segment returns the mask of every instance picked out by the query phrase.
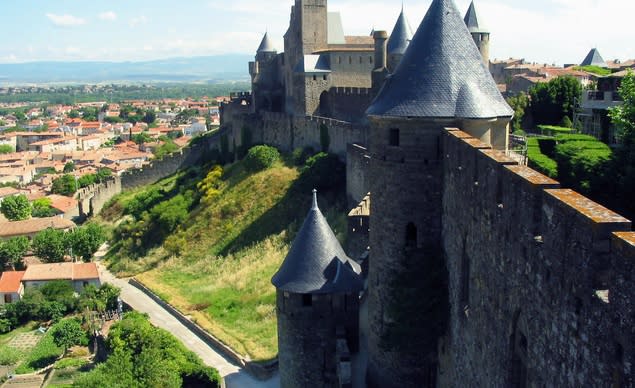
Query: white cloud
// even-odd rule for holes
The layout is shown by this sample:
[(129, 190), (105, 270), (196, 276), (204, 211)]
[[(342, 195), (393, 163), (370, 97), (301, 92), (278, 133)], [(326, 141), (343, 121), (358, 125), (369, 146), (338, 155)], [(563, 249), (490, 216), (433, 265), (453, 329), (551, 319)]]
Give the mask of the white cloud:
[(49, 13), (47, 13), (46, 16), (54, 25), (61, 27), (70, 27), (82, 25), (86, 24), (86, 20), (69, 14), (60, 15)]
[(142, 16), (132, 18), (129, 23), (129, 24), (131, 27), (135, 27), (138, 25), (142, 24), (146, 24), (148, 21), (147, 17), (144, 15), (140, 15)]
[(67, 46), (64, 51), (65, 51), (66, 54), (70, 54), (72, 55), (80, 53), (81, 50), (77, 47), (71, 46)]
[(98, 15), (99, 19), (105, 21), (114, 21), (117, 19), (117, 15), (115, 12), (111, 11), (105, 11), (107, 12), (103, 12)]

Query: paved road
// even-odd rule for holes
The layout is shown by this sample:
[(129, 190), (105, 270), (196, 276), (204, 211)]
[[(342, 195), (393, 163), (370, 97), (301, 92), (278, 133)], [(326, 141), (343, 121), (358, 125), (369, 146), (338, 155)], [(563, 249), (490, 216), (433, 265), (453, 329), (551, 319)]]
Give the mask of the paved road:
[[(182, 341), (187, 348), (195, 352), (208, 365), (217, 369), (224, 378), (228, 388), (279, 388), (279, 378), (278, 374), (266, 381), (257, 380), (240, 367), (217, 352), (184, 326), (173, 316), (145, 294), (131, 285), (125, 280), (117, 278), (112, 274), (98, 261), (100, 275), (102, 282), (108, 282), (121, 288), (121, 299), (134, 309), (148, 314), (152, 323), (157, 326), (167, 330)], [(104, 250), (100, 250), (95, 256), (97, 260), (105, 254)]]

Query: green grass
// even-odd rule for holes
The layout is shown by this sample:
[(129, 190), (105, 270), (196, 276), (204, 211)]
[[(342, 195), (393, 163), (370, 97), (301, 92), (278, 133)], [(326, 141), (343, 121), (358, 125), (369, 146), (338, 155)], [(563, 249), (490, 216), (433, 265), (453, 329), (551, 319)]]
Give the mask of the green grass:
[[(277, 355), (277, 342), (275, 308), (275, 290), (270, 281), (287, 253), (291, 242), (310, 206), (311, 190), (315, 185), (319, 190), (322, 209), (340, 240), (344, 241), (347, 228), (344, 188), (343, 184), (333, 185), (335, 173), (323, 178), (328, 184), (313, 179), (326, 174), (301, 174), (300, 169), (289, 162), (278, 161), (269, 169), (256, 173), (248, 173), (240, 162), (225, 169), (218, 194), (212, 201), (201, 201), (200, 205), (192, 209), (187, 220), (164, 243), (149, 250), (145, 256), (137, 258), (126, 257), (122, 244), (114, 244), (109, 257), (110, 268), (124, 275), (134, 275), (162, 298), (176, 307), (237, 352), (254, 360), (269, 360)], [(134, 194), (124, 193), (112, 207), (122, 210)], [(179, 255), (171, 255), (168, 246), (181, 246)], [(109, 209), (105, 209), (112, 221), (122, 217)], [(173, 177), (159, 183), (168, 187), (177, 180)], [(207, 171), (201, 171), (199, 181), (206, 177)]]
[(585, 66), (578, 66), (574, 67), (574, 70), (579, 70), (589, 72), (597, 75), (604, 76), (610, 75), (613, 72), (609, 69), (604, 68), (597, 66), (592, 65), (589, 65)]
[(63, 349), (55, 345), (51, 334), (47, 332), (33, 349), (29, 353), (23, 363), (18, 366), (15, 371), (16, 374), (24, 374), (31, 373), (47, 366), (55, 362), (59, 356), (63, 353)]

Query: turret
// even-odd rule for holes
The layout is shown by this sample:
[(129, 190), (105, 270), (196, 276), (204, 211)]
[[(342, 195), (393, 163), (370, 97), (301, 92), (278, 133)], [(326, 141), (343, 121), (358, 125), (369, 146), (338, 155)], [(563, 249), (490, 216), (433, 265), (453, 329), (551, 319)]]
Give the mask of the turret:
[(474, 2), (472, 1), (464, 18), (464, 21), (481, 55), (486, 66), (489, 66), (489, 54), (490, 36), (490, 32), (483, 27), (477, 14)]
[(374, 93), (378, 92), (382, 85), (388, 72), (387, 67), (387, 39), (388, 37), (386, 31), (373, 31), (373, 36), (375, 45), (374, 49), (375, 67), (372, 73), (372, 86)]
[(282, 93), (277, 70), (277, 51), (274, 47), (268, 33), (265, 33), (256, 52), (255, 61), (249, 62), (249, 70), (252, 81), (252, 109), (256, 112), (262, 110), (272, 110), (277, 111), (281, 110)]
[(369, 318), (367, 383), (369, 387), (436, 387), (439, 345), (443, 342), (449, 326), (448, 274), (442, 247), (442, 166), (444, 155), (440, 138), (444, 127), (460, 127), (499, 149), (506, 147), (507, 125), (513, 113), (502, 97), (469, 33), (457, 8), (451, 0), (434, 0), (396, 69), (386, 80), (381, 90), (366, 112), (370, 123), (369, 142), (369, 180), (373, 200), (370, 218), (370, 251), (367, 298)]
[(393, 29), (387, 44), (387, 52), (388, 58), (387, 67), (389, 72), (393, 73), (401, 60), (412, 38), (412, 31), (408, 22), (404, 14), (403, 7)]
[(357, 349), (359, 301), (359, 292), (364, 288), (359, 265), (349, 258), (345, 253), (318, 207), (316, 193), (314, 189), (312, 206), (287, 255), (278, 271), (272, 278), (272, 283), (276, 288), (280, 383), (281, 388), (321, 386), (325, 387), (337, 386), (338, 377), (336, 356), (338, 351), (347, 347), (353, 351)]

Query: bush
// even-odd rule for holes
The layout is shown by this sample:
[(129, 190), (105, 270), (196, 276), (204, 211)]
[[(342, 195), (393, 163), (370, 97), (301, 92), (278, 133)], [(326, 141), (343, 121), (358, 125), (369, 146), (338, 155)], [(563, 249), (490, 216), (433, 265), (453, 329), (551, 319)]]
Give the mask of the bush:
[(302, 168), (300, 177), (297, 184), (299, 189), (303, 192), (310, 192), (313, 188), (321, 191), (337, 187), (345, 182), (345, 166), (336, 155), (322, 152), (308, 158), (304, 167)]
[(311, 147), (306, 147), (302, 148), (297, 148), (293, 150), (292, 155), (292, 160), (295, 166), (303, 166), (306, 162), (309, 157), (315, 154), (315, 150)]
[(22, 356), (22, 352), (19, 350), (9, 346), (0, 346), (0, 365), (14, 365), (20, 360)]
[(258, 145), (260, 146), (255, 146), (250, 149), (249, 150), (245, 159), (245, 166), (247, 170), (253, 172), (257, 172), (271, 167), (274, 163), (280, 159), (280, 155), (279, 151), (275, 148), (270, 146), (262, 145)]
[(529, 167), (533, 168), (538, 171), (552, 178), (557, 178), (558, 172), (557, 163), (552, 159), (542, 153), (540, 147), (538, 138), (527, 138), (527, 151), (528, 163)]
[(550, 125), (537, 125), (540, 130), (542, 135), (549, 136), (554, 136), (560, 134), (567, 134), (571, 133), (572, 129), (571, 127), (560, 126)]
[(581, 140), (562, 143), (557, 145), (555, 151), (555, 159), (558, 164), (559, 178), (563, 184), (573, 187), (587, 194), (598, 189), (604, 185), (607, 176), (609, 163), (612, 158), (612, 150), (605, 144), (598, 141), (585, 141)]

